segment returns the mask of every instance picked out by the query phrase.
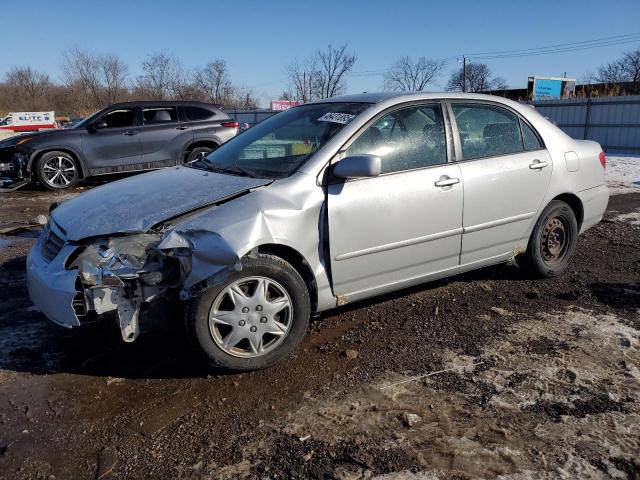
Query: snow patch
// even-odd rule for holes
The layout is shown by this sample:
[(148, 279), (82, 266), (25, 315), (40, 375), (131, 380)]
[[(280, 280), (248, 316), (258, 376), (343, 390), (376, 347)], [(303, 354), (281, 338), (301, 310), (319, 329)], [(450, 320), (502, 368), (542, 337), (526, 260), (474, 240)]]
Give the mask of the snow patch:
[(611, 195), (630, 193), (636, 193), (640, 192), (640, 156), (607, 156), (606, 173), (606, 178), (610, 191)]
[(618, 215), (612, 218), (612, 220), (617, 222), (628, 223), (634, 225), (640, 226), (640, 209), (636, 209), (635, 211)]

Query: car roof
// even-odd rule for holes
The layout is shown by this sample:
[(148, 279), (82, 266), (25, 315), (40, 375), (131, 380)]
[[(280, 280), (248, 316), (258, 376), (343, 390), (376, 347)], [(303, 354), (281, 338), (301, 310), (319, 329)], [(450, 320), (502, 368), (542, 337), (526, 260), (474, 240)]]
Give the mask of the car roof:
[(308, 103), (371, 103), (376, 104), (385, 101), (403, 100), (407, 101), (420, 100), (459, 99), (474, 100), (497, 101), (501, 103), (510, 104), (513, 102), (503, 97), (492, 95), (472, 93), (452, 92), (367, 92), (359, 94), (353, 94), (340, 96), (324, 99), (319, 99)]
[(219, 109), (222, 107), (220, 105), (197, 101), (169, 101), (165, 100), (157, 101), (151, 101), (145, 100), (143, 101), (132, 101), (116, 103), (109, 106), (109, 108), (114, 107), (128, 107), (143, 106), (141, 107), (150, 106), (199, 106), (207, 108), (212, 108)]

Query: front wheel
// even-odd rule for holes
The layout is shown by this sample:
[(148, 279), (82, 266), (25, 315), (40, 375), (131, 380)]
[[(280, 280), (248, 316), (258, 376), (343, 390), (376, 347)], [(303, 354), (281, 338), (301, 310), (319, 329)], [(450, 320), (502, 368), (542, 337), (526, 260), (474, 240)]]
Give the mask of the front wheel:
[(204, 354), (213, 366), (235, 371), (247, 371), (269, 367), (292, 353), (302, 339), (307, 328), (311, 310), (309, 293), (301, 276), (290, 264), (278, 257), (261, 254), (256, 257), (247, 257), (242, 260), (242, 269), (238, 272), (232, 272), (224, 283), (207, 289), (198, 297), (192, 300), (187, 312), (186, 321), (187, 330), (194, 346)]
[(529, 270), (535, 275), (541, 277), (555, 277), (564, 271), (575, 251), (578, 233), (578, 227), (575, 215), (571, 207), (563, 201), (554, 200), (544, 209), (532, 232), (524, 259)]
[(58, 151), (45, 152), (38, 161), (36, 168), (36, 174), (39, 181), (45, 188), (52, 190), (58, 190), (74, 187), (79, 182), (79, 166), (75, 158), (66, 152)]
[(188, 163), (197, 160), (201, 159), (207, 156), (213, 149), (210, 147), (201, 146), (203, 147), (197, 147), (192, 150), (188, 153), (186, 162)]

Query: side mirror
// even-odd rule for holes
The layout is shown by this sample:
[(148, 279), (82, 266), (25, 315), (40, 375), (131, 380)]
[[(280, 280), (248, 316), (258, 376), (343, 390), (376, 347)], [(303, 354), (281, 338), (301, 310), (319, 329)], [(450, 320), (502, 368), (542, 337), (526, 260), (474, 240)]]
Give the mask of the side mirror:
[(101, 119), (102, 120), (98, 120), (91, 125), (92, 129), (97, 130), (104, 129), (108, 126), (106, 121)]
[(381, 172), (381, 160), (378, 156), (366, 154), (345, 157), (337, 163), (333, 169), (334, 176), (346, 179), (351, 178), (374, 177), (379, 176)]

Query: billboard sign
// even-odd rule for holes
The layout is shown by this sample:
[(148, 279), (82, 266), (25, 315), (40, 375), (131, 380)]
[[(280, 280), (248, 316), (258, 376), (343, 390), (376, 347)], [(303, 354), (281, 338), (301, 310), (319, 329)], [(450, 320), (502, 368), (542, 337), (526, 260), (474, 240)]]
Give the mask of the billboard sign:
[(541, 77), (535, 76), (528, 79), (528, 90), (529, 96), (533, 101), (542, 100), (569, 98), (573, 96), (575, 92), (576, 79), (563, 77)]
[(271, 103), (271, 109), (274, 110), (279, 111), (286, 110), (290, 108), (294, 107), (300, 104), (301, 103), (297, 101), (281, 100), (272, 100)]

